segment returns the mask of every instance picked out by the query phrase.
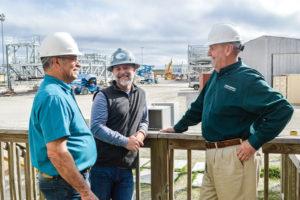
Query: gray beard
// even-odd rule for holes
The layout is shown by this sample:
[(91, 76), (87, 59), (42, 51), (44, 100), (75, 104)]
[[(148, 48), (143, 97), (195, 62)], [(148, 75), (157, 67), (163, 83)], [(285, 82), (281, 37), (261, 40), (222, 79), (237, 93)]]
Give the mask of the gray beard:
[(133, 82), (133, 80), (129, 80), (125, 81), (124, 80), (121, 80), (117, 81), (117, 82), (124, 87), (128, 87), (127, 86), (132, 84)]
[(114, 81), (115, 79), (117, 83), (124, 87), (128, 87), (127, 86), (132, 84), (133, 82), (133, 78), (130, 78), (129, 76), (129, 80), (122, 80), (115, 76), (114, 77)]

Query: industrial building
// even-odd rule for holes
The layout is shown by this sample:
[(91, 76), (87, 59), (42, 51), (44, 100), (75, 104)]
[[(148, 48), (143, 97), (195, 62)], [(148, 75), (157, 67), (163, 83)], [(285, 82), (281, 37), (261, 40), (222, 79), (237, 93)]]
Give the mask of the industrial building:
[(273, 77), (276, 76), (290, 74), (300, 74), (300, 39), (290, 38), (285, 37), (267, 36), (262, 36), (255, 39), (249, 41), (244, 44), (246, 49), (241, 53), (241, 57), (244, 63), (259, 71), (265, 78), (267, 82), (271, 85), (273, 85)]

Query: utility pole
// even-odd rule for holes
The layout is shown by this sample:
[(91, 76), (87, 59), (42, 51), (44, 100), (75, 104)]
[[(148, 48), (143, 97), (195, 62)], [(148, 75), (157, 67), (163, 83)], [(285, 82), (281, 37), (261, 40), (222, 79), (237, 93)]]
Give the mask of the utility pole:
[[(7, 76), (8, 92), (13, 92), (12, 87), (10, 79), (10, 73), (8, 57), (8, 44), (6, 47), (6, 66), (7, 72), (6, 70)], [(2, 31), (1, 30), (2, 34), (2, 53), (3, 55), (2, 66), (4, 66), (5, 60), (5, 55), (4, 57), (5, 52), (4, 43), (4, 32), (3, 23), (5, 20), (5, 16), (2, 12), (2, 14), (0, 14), (1, 27)]]
[(5, 62), (4, 58), (5, 59), (4, 53), (5, 55), (4, 44), (4, 34), (3, 23), (5, 20), (5, 16), (2, 12), (2, 14), (0, 14), (1, 27), (2, 39), (2, 55), (3, 57), (2, 62), (2, 66), (4, 66)]
[(13, 91), (10, 78), (10, 73), (9, 62), (8, 53), (9, 49), (9, 45), (7, 43), (6, 48), (6, 57), (7, 71), (7, 76), (8, 88), (8, 92), (13, 92)]

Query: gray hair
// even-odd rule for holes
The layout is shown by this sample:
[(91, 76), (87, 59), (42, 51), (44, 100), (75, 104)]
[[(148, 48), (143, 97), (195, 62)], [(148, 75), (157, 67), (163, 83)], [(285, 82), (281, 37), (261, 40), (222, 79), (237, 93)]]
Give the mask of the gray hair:
[(43, 68), (45, 71), (50, 68), (51, 64), (51, 58), (53, 57), (41, 57), (41, 61)]
[(233, 45), (234, 49), (237, 53), (239, 53), (244, 50), (244, 46), (239, 42), (232, 42), (231, 44)]

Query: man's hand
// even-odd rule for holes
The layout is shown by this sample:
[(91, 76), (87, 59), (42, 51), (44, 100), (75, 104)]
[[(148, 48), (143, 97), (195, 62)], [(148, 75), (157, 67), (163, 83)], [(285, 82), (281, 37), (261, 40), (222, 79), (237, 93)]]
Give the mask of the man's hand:
[(170, 128), (161, 129), (160, 132), (167, 133), (175, 133), (175, 131), (173, 127), (168, 127)]
[(89, 192), (80, 194), (82, 200), (99, 200), (96, 196), (92, 191), (87, 191)]
[(138, 151), (138, 150), (140, 147), (140, 141), (136, 138), (137, 137), (133, 135), (128, 138), (128, 142), (126, 146), (126, 150), (127, 149), (131, 151)]
[(145, 144), (143, 142), (145, 138), (145, 134), (143, 132), (139, 131), (137, 131), (134, 135), (138, 140), (140, 144), (140, 146), (143, 146)]
[(244, 140), (238, 149), (237, 154), (237, 155), (241, 162), (242, 161), (247, 161), (256, 151), (250, 144), (247, 140), (245, 142)]

